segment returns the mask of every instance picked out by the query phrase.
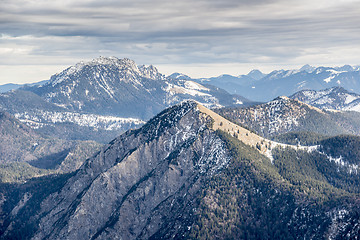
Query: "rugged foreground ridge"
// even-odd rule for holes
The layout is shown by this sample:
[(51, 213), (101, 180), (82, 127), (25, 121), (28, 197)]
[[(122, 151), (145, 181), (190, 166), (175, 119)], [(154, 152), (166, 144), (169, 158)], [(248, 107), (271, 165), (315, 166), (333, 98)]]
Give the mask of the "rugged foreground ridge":
[[(193, 101), (188, 101), (165, 110), (139, 129), (129, 131), (114, 140), (95, 156), (87, 160), (78, 171), (72, 174), (38, 180), (2, 194), (1, 235), (3, 239), (165, 239), (173, 238), (180, 239), (194, 238), (199, 239), (251, 238), (266, 239), (293, 239), (352, 238), (359, 232), (359, 211), (356, 204), (359, 180), (358, 175), (351, 175), (353, 182), (348, 184), (335, 172), (346, 175), (346, 171), (319, 153), (290, 148), (286, 150), (274, 149), (272, 162), (266, 157), (269, 146), (274, 144), (230, 122)], [(296, 161), (303, 161), (302, 169), (291, 169)], [(329, 176), (338, 181), (334, 183), (326, 180)], [(317, 161), (323, 164), (319, 167)]]
[[(184, 212), (192, 212), (192, 203), (197, 196), (205, 179), (226, 165), (230, 159), (221, 139), (206, 126), (211, 123), (211, 119), (198, 111), (196, 102), (186, 102), (163, 112), (149, 122), (145, 126), (138, 130), (128, 132), (111, 142), (106, 149), (93, 158), (88, 160), (74, 176), (70, 178), (61, 190), (47, 197), (41, 204), (41, 209), (36, 216), (29, 221), (39, 221), (39, 228), (35, 234), (33, 239), (113, 239), (119, 236), (124, 239), (131, 239), (138, 238), (147, 239), (161, 229), (176, 235), (184, 231), (184, 223), (189, 216)], [(6, 231), (4, 236), (11, 236), (11, 232)]]

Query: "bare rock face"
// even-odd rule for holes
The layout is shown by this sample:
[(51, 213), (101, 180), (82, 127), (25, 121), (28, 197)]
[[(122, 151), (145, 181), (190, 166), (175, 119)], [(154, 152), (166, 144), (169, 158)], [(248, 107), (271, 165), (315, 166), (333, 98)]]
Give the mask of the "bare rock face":
[(32, 239), (147, 239), (158, 234), (164, 236), (173, 237), (181, 235), (187, 227), (186, 223), (193, 210), (193, 202), (199, 193), (201, 184), (213, 174), (227, 164), (230, 159), (224, 144), (209, 126), (211, 122), (210, 117), (201, 114), (197, 107), (197, 103), (190, 101), (175, 106), (163, 112), (151, 120), (139, 130), (129, 131), (111, 142), (106, 148), (93, 158), (89, 159), (65, 185), (61, 190), (49, 196), (42, 202), (40, 212), (35, 218), (39, 219), (39, 228)]

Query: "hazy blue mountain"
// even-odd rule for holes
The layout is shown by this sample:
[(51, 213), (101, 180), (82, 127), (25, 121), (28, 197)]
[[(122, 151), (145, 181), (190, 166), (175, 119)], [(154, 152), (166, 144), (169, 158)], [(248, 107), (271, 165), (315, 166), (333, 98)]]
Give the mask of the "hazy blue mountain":
[(25, 84), (16, 84), (10, 83), (2, 85), (0, 85), (0, 93), (8, 92), (9, 91), (18, 89), (24, 86), (32, 86), (41, 85), (47, 82), (49, 80), (43, 80), (45, 81), (35, 82), (37, 83)]
[(310, 73), (314, 71), (316, 68), (317, 67), (314, 67), (308, 64), (307, 64), (303, 66), (299, 69), (300, 73), (301, 71), (305, 71)]
[(224, 89), (230, 93), (233, 94), (237, 94), (241, 95), (239, 92), (242, 87), (251, 85), (252, 83), (256, 81), (256, 79), (246, 75), (234, 76), (226, 74), (224, 74), (217, 77), (207, 78), (197, 79), (196, 81), (203, 84), (205, 83), (213, 85)]
[(256, 80), (260, 80), (262, 78), (266, 76), (267, 75), (263, 73), (259, 70), (256, 69), (251, 71), (247, 74), (247, 76), (252, 78)]
[(268, 101), (278, 96), (284, 95), (286, 96), (291, 95), (301, 90), (311, 89), (312, 90), (319, 90), (339, 86), (352, 91), (360, 92), (360, 72), (359, 70), (348, 65), (333, 68), (325, 67), (319, 67), (315, 69), (311, 67), (305, 66), (299, 70), (277, 70), (270, 73), (261, 79), (255, 82), (250, 86), (243, 85), (241, 89), (237, 89), (238, 93), (243, 96), (250, 99), (260, 101)]
[(299, 69), (293, 70), (274, 70), (268, 74), (264, 74), (257, 70), (254, 70), (245, 75), (234, 76), (225, 74), (217, 77), (196, 79), (197, 82), (201, 83), (205, 83), (205, 82), (224, 89), (230, 93), (237, 94), (253, 101), (265, 102), (282, 95), (287, 96), (291, 95), (301, 90), (319, 90), (339, 86), (351, 91), (360, 92), (360, 68), (347, 65), (340, 67), (314, 67), (307, 64)]
[(23, 85), (18, 84), (8, 83), (9, 84), (0, 85), (0, 93), (6, 92), (12, 90), (20, 88)]

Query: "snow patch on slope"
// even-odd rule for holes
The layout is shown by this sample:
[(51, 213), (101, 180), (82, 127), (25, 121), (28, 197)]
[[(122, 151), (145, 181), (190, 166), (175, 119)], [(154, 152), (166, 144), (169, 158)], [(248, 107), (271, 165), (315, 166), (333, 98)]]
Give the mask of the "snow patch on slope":
[(92, 114), (86, 114), (70, 112), (52, 112), (39, 110), (36, 114), (26, 112), (20, 113), (16, 113), (15, 116), (18, 119), (31, 127), (35, 128), (39, 128), (44, 126), (50, 123), (63, 123), (67, 122), (74, 123), (80, 126), (98, 128), (111, 131), (121, 129), (124, 127), (124, 124), (128, 124), (141, 125), (145, 123), (145, 122), (139, 119), (133, 118), (124, 118), (111, 116), (107, 116)]

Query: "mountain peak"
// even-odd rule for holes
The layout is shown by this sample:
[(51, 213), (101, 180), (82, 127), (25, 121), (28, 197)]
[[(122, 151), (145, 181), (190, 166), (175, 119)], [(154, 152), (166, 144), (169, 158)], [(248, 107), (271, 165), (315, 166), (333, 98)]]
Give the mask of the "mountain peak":
[(337, 69), (335, 70), (342, 71), (351, 72), (355, 70), (351, 65), (345, 65), (343, 66), (334, 68)]
[(93, 59), (90, 61), (81, 61), (74, 66), (69, 67), (72, 68), (74, 70), (81, 70), (82, 67), (87, 66), (106, 65), (112, 65), (124, 68), (125, 67), (127, 67), (137, 70), (137, 67), (136, 62), (128, 58), (119, 59), (119, 58), (112, 56), (108, 57), (100, 56), (100, 57)]
[(298, 70), (303, 71), (305, 71), (309, 73), (310, 73), (316, 69), (316, 68), (308, 64), (307, 64), (303, 66)]
[[(215, 173), (227, 165), (230, 160), (230, 155), (223, 140), (213, 131), (207, 127), (210, 119), (202, 115), (197, 109), (195, 101), (186, 101), (162, 112), (138, 130), (129, 131), (112, 141), (106, 148), (90, 159), (77, 171), (55, 195), (50, 195), (45, 201), (52, 204), (42, 204), (38, 216), (39, 227), (34, 236), (35, 240), (47, 238), (54, 239), (62, 238), (73, 239), (113, 239), (117, 238), (136, 239), (148, 239), (162, 229), (166, 231), (180, 231), (178, 226), (187, 229), (187, 225), (183, 226), (187, 219), (178, 222), (177, 220), (185, 217), (184, 208), (191, 210), (194, 203), (202, 189), (202, 183), (207, 181)], [(141, 205), (141, 212), (136, 209)], [(81, 230), (73, 231), (74, 227)]]
[(181, 73), (175, 72), (168, 76), (169, 77), (173, 79), (186, 80), (191, 80), (191, 77), (190, 77), (186, 75)]
[(253, 70), (252, 70), (246, 75), (256, 80), (259, 80), (265, 76), (265, 74), (260, 71), (261, 70), (255, 69)]
[(138, 67), (139, 71), (142, 73), (143, 77), (145, 77), (151, 79), (164, 79), (165, 77), (164, 75), (160, 74), (158, 70), (155, 66), (151, 65), (148, 66), (142, 65)]
[[(122, 79), (125, 79), (141, 77), (147, 78), (155, 80), (164, 79), (164, 75), (160, 74), (157, 69), (157, 68), (152, 65), (148, 66), (142, 65), (138, 67), (134, 61), (128, 58), (121, 59), (114, 57), (105, 57), (101, 56), (88, 62), (82, 61), (66, 69), (60, 73), (52, 76), (49, 82), (50, 85), (54, 86), (67, 80), (74, 78), (79, 78), (80, 75), (90, 75), (96, 73), (96, 76), (100, 78), (108, 78), (108, 76), (114, 74), (114, 72), (120, 72), (122, 76)], [(106, 76), (99, 76), (104, 73)]]

